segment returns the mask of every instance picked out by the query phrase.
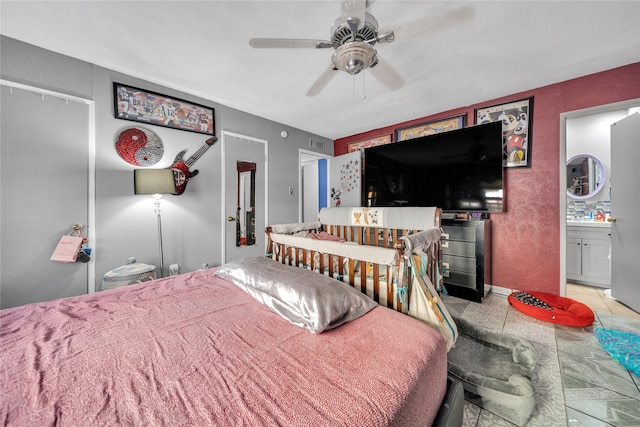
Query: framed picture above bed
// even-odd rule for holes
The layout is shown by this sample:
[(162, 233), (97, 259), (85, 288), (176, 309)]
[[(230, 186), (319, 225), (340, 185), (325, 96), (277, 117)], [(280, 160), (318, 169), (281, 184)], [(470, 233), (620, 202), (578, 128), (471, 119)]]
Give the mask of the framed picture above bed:
[(209, 107), (184, 100), (170, 97), (161, 94), (114, 82), (114, 112), (115, 118), (165, 127), (210, 135), (215, 135), (214, 109)]
[(461, 129), (465, 126), (467, 114), (465, 112), (464, 114), (420, 124), (402, 128), (396, 130), (396, 141), (400, 141), (425, 136), (457, 129)]
[(523, 99), (481, 108), (475, 109), (475, 124), (480, 124), (499, 121), (503, 122), (503, 144), (504, 148), (503, 163), (504, 167), (530, 167), (533, 112), (533, 97)]

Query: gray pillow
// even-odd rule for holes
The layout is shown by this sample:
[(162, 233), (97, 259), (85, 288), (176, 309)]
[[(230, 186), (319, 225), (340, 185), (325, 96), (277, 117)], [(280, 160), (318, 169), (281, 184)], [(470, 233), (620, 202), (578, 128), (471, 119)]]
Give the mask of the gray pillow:
[(256, 257), (228, 263), (218, 268), (214, 274), (228, 280), (293, 324), (307, 329), (315, 334), (340, 326), (365, 314), (377, 305), (375, 301), (343, 282), (305, 269), (288, 266), (264, 257)]

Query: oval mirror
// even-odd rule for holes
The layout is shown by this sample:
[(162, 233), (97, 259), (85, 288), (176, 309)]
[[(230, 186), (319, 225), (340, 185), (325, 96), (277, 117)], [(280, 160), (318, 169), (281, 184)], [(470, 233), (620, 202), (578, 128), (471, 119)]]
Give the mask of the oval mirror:
[(577, 154), (567, 160), (567, 196), (577, 199), (586, 199), (595, 196), (604, 186), (606, 178), (606, 170), (604, 165), (599, 159), (592, 155), (588, 154)]

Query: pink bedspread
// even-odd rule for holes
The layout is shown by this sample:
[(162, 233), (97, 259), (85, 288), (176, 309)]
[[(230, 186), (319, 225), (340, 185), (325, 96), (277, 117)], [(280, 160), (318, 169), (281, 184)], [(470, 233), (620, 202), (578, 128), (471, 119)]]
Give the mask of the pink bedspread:
[(407, 316), (379, 306), (361, 318), (317, 336), (286, 321), (231, 284), (213, 275), (210, 269), (88, 295), (35, 304), (0, 311), (0, 421), (14, 426), (105, 426), (124, 425), (147, 426), (270, 426), (274, 425), (335, 426), (431, 425), (446, 389), (446, 342), (435, 330)]

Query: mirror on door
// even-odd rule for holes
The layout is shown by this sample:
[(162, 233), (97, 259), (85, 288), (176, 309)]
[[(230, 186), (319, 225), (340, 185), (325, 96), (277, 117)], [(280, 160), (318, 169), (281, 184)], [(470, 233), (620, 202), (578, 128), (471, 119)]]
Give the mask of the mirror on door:
[(236, 246), (248, 246), (255, 245), (256, 241), (255, 230), (255, 191), (256, 169), (256, 162), (237, 161), (237, 200), (236, 223)]

